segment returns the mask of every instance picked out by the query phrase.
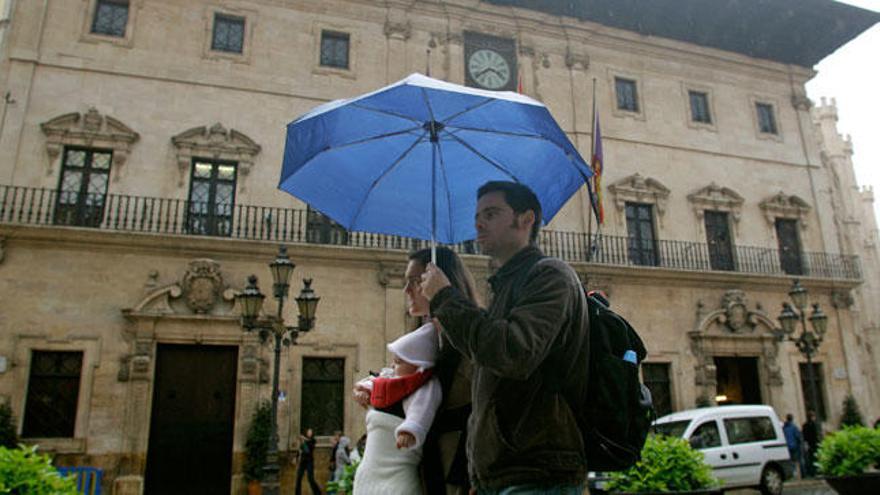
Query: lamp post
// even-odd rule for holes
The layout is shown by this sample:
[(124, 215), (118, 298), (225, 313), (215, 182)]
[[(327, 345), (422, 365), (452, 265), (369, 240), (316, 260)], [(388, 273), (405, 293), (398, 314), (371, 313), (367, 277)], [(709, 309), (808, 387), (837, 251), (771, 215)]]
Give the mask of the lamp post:
[(269, 265), (273, 280), (273, 296), (277, 301), (277, 314), (260, 317), (260, 313), (265, 297), (257, 286), (257, 276), (251, 275), (248, 279), (248, 284), (244, 290), (235, 296), (241, 307), (241, 324), (245, 331), (258, 331), (261, 339), (266, 340), (271, 334), (274, 338), (274, 362), (272, 388), (272, 399), (270, 437), (264, 470), (265, 476), (261, 484), (263, 494), (268, 495), (279, 495), (278, 435), (277, 414), (281, 347), (295, 344), (299, 334), (310, 331), (314, 326), (316, 308), (320, 299), (311, 288), (312, 279), (303, 279), (304, 286), (296, 300), (299, 309), (298, 326), (286, 326), (282, 315), (284, 300), (288, 297), (289, 281), (296, 265), (288, 258), (286, 246), (281, 245), (277, 256)]
[[(795, 280), (789, 293), (794, 306), (787, 302), (783, 303), (783, 309), (778, 319), (781, 325), (781, 332), (776, 334), (779, 341), (788, 340), (794, 342), (798, 350), (806, 357), (808, 366), (808, 379), (810, 383), (810, 400), (818, 418), (819, 417), (818, 404), (818, 395), (812, 362), (812, 357), (817, 351), (824, 337), (827, 327), (827, 315), (823, 312), (818, 303), (812, 303), (812, 313), (809, 318), (812, 331), (807, 327), (806, 318), (808, 298), (808, 291), (800, 284), (799, 280)], [(793, 336), (799, 319), (803, 330), (797, 337)]]

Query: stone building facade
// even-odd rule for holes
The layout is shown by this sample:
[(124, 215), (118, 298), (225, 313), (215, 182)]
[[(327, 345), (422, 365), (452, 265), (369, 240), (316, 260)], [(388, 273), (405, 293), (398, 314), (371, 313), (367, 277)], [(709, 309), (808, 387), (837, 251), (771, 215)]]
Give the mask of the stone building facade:
[[(299, 278), (312, 278), (320, 300), (316, 328), (283, 350), (279, 417), (284, 483), (292, 482), (299, 430), (319, 425), (322, 449), (337, 427), (355, 439), (363, 433), (363, 412), (347, 397), (354, 381), (386, 362), (385, 344), (415, 324), (406, 318), (402, 290), (406, 251), (418, 243), (343, 230), (277, 188), (287, 123), (317, 104), (374, 90), (418, 70), (452, 82), (521, 91), (545, 103), (583, 155), (589, 155), (594, 84), (605, 153), (605, 222), (596, 255), (588, 255), (597, 227), (588, 214), (586, 188), (575, 195), (547, 228), (541, 243), (548, 253), (568, 259), (589, 287), (606, 290), (615, 308), (638, 328), (650, 351), (644, 373), (663, 411), (685, 409), (708, 401), (763, 402), (803, 419), (806, 408), (805, 359), (792, 344), (777, 341), (777, 314), (795, 277), (829, 316), (828, 332), (814, 360), (825, 417), (835, 424), (845, 394), (853, 393), (868, 416), (880, 415), (880, 326), (878, 238), (872, 191), (859, 189), (852, 172), (852, 145), (836, 133), (834, 104), (811, 105), (803, 88), (814, 73), (802, 64), (622, 29), (586, 19), (474, 0), (415, 1), (315, 0), (68, 0), (4, 2), (0, 47), (0, 88), (5, 96), (0, 127), (0, 397), (14, 408), (22, 437), (56, 454), (59, 463), (102, 467), (109, 493), (160, 493), (156, 472), (175, 459), (175, 439), (191, 445), (218, 428), (220, 440), (220, 458), (201, 459), (221, 477), (221, 490), (242, 494), (245, 439), (256, 404), (270, 396), (272, 351), (257, 335), (242, 332), (232, 298), (254, 272), (269, 293), (269, 263), (283, 242), (297, 266), (290, 297), (299, 292)], [(468, 70), (468, 60), (479, 50), (508, 67), (508, 77), (482, 81)], [(464, 254), (484, 296), (492, 267), (485, 256)], [(852, 27), (832, 50), (864, 29)], [(829, 9), (845, 26), (850, 18)], [(295, 322), (295, 304), (284, 315)], [(47, 414), (47, 403), (64, 413)]]

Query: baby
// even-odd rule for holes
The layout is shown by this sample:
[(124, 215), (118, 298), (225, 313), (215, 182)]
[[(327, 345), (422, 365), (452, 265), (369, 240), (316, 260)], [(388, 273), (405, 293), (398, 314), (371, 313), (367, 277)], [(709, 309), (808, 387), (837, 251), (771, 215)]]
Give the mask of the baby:
[(421, 485), (418, 472), (423, 443), (441, 402), (442, 395), (440, 381), (432, 373), (439, 347), (439, 337), (432, 324), (428, 323), (418, 329), (399, 338), (386, 347), (393, 355), (393, 366), (382, 370), (378, 377), (369, 377), (357, 383), (354, 391), (357, 402), (370, 408), (366, 417), (367, 441), (363, 459), (356, 472), (353, 495), (386, 495), (390, 493), (421, 493)]

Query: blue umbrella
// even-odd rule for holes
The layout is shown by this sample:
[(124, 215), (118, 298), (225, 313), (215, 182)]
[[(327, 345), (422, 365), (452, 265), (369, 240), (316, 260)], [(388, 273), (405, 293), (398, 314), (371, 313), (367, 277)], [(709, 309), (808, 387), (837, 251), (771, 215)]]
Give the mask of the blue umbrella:
[(279, 188), (306, 202), (349, 230), (397, 235), (451, 244), (475, 238), (474, 220), (477, 188), (489, 180), (508, 180), (522, 183), (534, 190), (541, 203), (546, 224), (593, 173), (543, 104), (518, 93), (477, 90), (415, 74), (396, 83), (354, 99), (333, 101), (318, 107), (289, 124)]

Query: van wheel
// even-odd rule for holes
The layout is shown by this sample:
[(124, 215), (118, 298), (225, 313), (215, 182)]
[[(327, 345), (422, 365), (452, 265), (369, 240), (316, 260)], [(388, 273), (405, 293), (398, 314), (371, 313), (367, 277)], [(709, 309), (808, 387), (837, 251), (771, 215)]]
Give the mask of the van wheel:
[(762, 495), (781, 495), (783, 490), (784, 477), (779, 468), (769, 466), (764, 468), (761, 476), (760, 485), (760, 490)]

